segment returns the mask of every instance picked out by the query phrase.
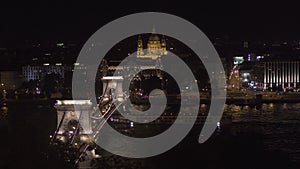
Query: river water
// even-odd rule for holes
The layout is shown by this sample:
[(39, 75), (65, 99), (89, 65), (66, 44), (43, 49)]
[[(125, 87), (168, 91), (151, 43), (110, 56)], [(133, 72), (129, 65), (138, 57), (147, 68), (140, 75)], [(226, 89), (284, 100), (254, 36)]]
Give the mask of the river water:
[(234, 130), (246, 132), (256, 130), (256, 132), (262, 134), (263, 139), (263, 143), (268, 150), (277, 150), (282, 152), (288, 154), (292, 160), (299, 162), (300, 160), (300, 103), (277, 103), (275, 104), (272, 103), (268, 104), (263, 104), (259, 109), (247, 106), (225, 105), (225, 113), (228, 113), (232, 115), (232, 128), (234, 132)]
[[(114, 164), (105, 164), (106, 168), (142, 168), (148, 169), (173, 168), (236, 168), (240, 168), (244, 169), (249, 168), (300, 168), (300, 103), (270, 103), (255, 107), (231, 105), (225, 105), (224, 114), (233, 118), (231, 124), (221, 124), (221, 126), (207, 142), (203, 144), (197, 143), (197, 138), (201, 129), (196, 126), (185, 139), (171, 150), (155, 157), (143, 159), (131, 159), (115, 156), (111, 157), (103, 163), (111, 161)], [(1, 114), (1, 120), (0, 127), (2, 136), (0, 147), (1, 151), (0, 168), (47, 168), (42, 156), (45, 152), (49, 136), (55, 129), (55, 112), (50, 108), (33, 108), (29, 106), (17, 109), (9, 107), (7, 112)], [(206, 105), (202, 105), (201, 108), (204, 113), (210, 107)], [(118, 164), (118, 167), (114, 166)]]

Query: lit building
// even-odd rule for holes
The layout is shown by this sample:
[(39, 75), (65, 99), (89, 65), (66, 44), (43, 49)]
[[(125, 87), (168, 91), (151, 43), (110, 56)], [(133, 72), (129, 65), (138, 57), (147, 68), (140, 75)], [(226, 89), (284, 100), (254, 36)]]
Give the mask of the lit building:
[(35, 80), (39, 80), (41, 77), (41, 73), (42, 71), (41, 66), (34, 66), (26, 65), (28, 66), (23, 66), (22, 69), (22, 75), (24, 80), (26, 81)]
[[(152, 33), (149, 38), (147, 44), (147, 48), (148, 49), (144, 50), (143, 45), (143, 41), (141, 36), (138, 37), (137, 44), (137, 49), (136, 58), (132, 57), (129, 57), (125, 59), (127, 63), (123, 66), (121, 66), (117, 65), (122, 61), (110, 60), (109, 63), (113, 63), (115, 65), (111, 65), (106, 61), (101, 63), (101, 68), (102, 69), (98, 70), (104, 74), (112, 75), (112, 73), (115, 73), (121, 76), (123, 75), (128, 76), (132, 76), (136, 75), (129, 71), (135, 70), (134, 71), (134, 72), (138, 72), (142, 71), (143, 77), (144, 75), (146, 79), (148, 79), (153, 76), (157, 76), (161, 78), (160, 71), (157, 70), (159, 69), (163, 69), (162, 61), (162, 57), (160, 56), (164, 56), (168, 54), (166, 47), (166, 41), (163, 35), (161, 41), (160, 38), (157, 34), (153, 33)], [(128, 77), (131, 78), (133, 77)]]
[(290, 89), (296, 90), (296, 89), (300, 88), (300, 82), (299, 77), (300, 79), (299, 71), (300, 65), (300, 61), (293, 61), (289, 60), (285, 61), (281, 60), (272, 60), (274, 61), (268, 60), (270, 61), (265, 61), (263, 62), (264, 74), (263, 81), (264, 89), (282, 88), (283, 90)]
[(245, 61), (244, 60), (243, 56), (237, 56), (233, 57), (233, 64), (236, 65), (241, 64)]
[(250, 62), (257, 61), (257, 58), (255, 53), (249, 53), (247, 56), (247, 61)]
[(153, 33), (152, 33), (148, 40), (147, 47), (147, 53), (144, 53), (143, 50), (143, 42), (141, 36), (138, 37), (137, 50), (137, 58), (147, 58), (155, 60), (161, 56), (166, 55), (167, 55), (166, 42), (166, 41), (163, 35), (162, 40), (160, 40), (160, 38), (157, 34)]
[(36, 80), (41, 80), (45, 75), (50, 74), (59, 74), (61, 78), (64, 78), (65, 71), (69, 70), (71, 68), (69, 68), (70, 66), (63, 65), (60, 63), (53, 64), (45, 63), (42, 65), (38, 65), (30, 66), (32, 65), (23, 66), (22, 68), (22, 72), (23, 78), (25, 81)]
[(251, 70), (240, 70), (241, 77), (241, 81), (244, 83), (248, 83), (250, 81), (251, 77)]
[(249, 48), (249, 42), (248, 41), (244, 41), (243, 44), (244, 49), (245, 48)]

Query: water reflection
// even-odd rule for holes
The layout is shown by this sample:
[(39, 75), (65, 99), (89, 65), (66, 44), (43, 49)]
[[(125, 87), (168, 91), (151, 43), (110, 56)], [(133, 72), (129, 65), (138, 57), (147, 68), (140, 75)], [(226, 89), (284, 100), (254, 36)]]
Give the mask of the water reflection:
[[(257, 107), (251, 108), (245, 106), (241, 106), (231, 105), (229, 110), (225, 107), (226, 111), (232, 114), (232, 119), (233, 123), (232, 125), (233, 131), (236, 127), (245, 132), (249, 132), (247, 130), (253, 130), (261, 132), (266, 149), (283, 151), (288, 154), (296, 161), (300, 159), (300, 143), (296, 140), (300, 140), (300, 113), (299, 111), (300, 107), (300, 103), (271, 103), (269, 104), (262, 104), (261, 108), (257, 110)], [(240, 110), (242, 111), (235, 111)]]
[[(225, 104), (224, 109), (224, 114), (230, 115), (232, 118), (232, 122), (230, 125), (230, 132), (238, 134), (242, 132), (247, 134), (253, 131), (258, 132), (263, 135), (263, 143), (265, 146), (264, 148), (271, 151), (278, 150), (283, 151), (291, 156), (294, 161), (300, 160), (300, 144), (298, 140), (300, 140), (300, 110), (300, 103), (266, 103), (259, 106), (252, 106), (244, 105), (244, 106), (232, 104)], [(210, 106), (206, 104), (201, 104), (199, 108), (201, 114), (207, 114)], [(2, 106), (1, 109), (1, 117), (2, 119), (7, 117), (8, 110)], [(218, 130), (221, 132), (229, 132), (225, 130)]]

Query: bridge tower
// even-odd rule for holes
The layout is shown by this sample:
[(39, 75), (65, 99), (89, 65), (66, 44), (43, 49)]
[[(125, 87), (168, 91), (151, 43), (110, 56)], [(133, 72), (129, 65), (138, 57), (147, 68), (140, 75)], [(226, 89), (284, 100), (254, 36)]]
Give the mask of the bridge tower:
[[(58, 139), (64, 142), (73, 142), (76, 133), (80, 133), (78, 134), (84, 137), (80, 137), (81, 141), (83, 138), (83, 140), (87, 138), (87, 135), (92, 133), (92, 131), (90, 119), (90, 113), (92, 109), (92, 103), (88, 100), (57, 100), (55, 107), (57, 111), (57, 129), (55, 133), (54, 134), (53, 139)], [(80, 109), (79, 110), (75, 110), (74, 106), (78, 106), (76, 107)], [(81, 123), (79, 125), (79, 119)], [(85, 130), (82, 129), (84, 128)]]
[(123, 102), (124, 98), (124, 94), (122, 86), (123, 81), (123, 77), (121, 76), (105, 76), (102, 78), (103, 86), (103, 101), (108, 101), (114, 99), (118, 100), (119, 102)]
[[(59, 139), (66, 142), (72, 140), (75, 134), (77, 133), (80, 135), (87, 135), (93, 133), (93, 127), (91, 117), (97, 113), (89, 100), (57, 100), (55, 107), (57, 111), (57, 129), (52, 139)], [(105, 112), (107, 110), (106, 107), (111, 103), (115, 101), (122, 102), (124, 101), (124, 96), (122, 87), (123, 77), (121, 76), (105, 76), (102, 78), (103, 86), (103, 94), (100, 100), (99, 104), (100, 110)], [(74, 105), (77, 109), (75, 110)], [(78, 123), (80, 120), (80, 124)], [(102, 114), (97, 114), (100, 115)]]

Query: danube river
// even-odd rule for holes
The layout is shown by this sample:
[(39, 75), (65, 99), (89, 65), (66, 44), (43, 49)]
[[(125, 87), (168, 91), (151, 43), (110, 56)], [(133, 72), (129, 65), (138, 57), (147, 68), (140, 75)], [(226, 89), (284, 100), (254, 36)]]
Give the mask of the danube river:
[[(196, 141), (201, 130), (201, 126), (195, 126), (184, 140), (172, 149), (160, 155), (154, 157), (143, 159), (131, 159), (115, 156), (103, 157), (95, 168), (135, 168), (156, 169), (177, 168), (182, 169), (193, 168), (209, 168), (213, 169), (234, 168), (248, 169), (265, 168), (299, 168), (300, 164), (300, 103), (269, 103), (254, 107), (247, 106), (225, 105), (225, 114), (232, 117), (231, 123), (221, 125), (210, 139), (202, 145)], [(56, 123), (56, 111), (48, 104), (52, 102), (40, 105), (22, 103), (8, 103), (8, 111), (2, 111), (0, 127), (1, 135), (1, 143), (0, 168), (25, 168), (50, 168), (47, 159), (47, 150), (49, 141), (49, 137), (55, 129)], [(201, 112), (205, 112), (209, 109), (209, 105), (204, 104), (200, 106)]]

